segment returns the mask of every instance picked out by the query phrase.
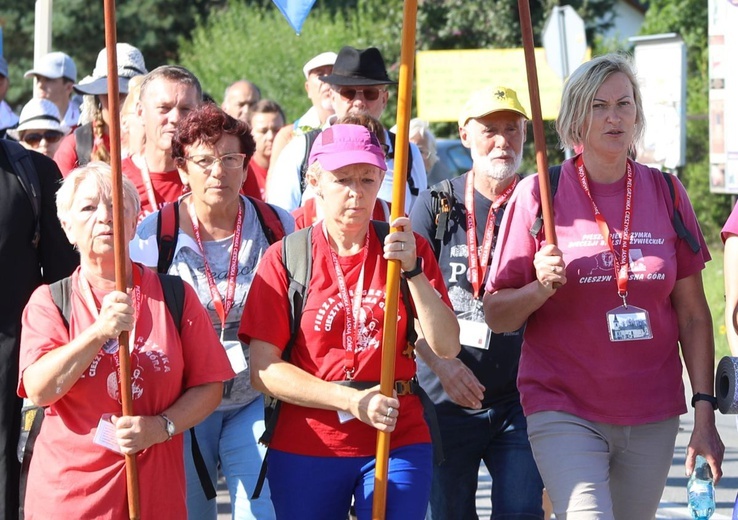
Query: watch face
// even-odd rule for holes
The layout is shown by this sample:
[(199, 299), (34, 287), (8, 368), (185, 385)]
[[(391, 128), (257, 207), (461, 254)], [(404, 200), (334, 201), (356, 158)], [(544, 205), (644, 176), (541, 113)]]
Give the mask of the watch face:
[(174, 423), (170, 420), (167, 419), (167, 431), (170, 436), (174, 435), (175, 431), (175, 427)]

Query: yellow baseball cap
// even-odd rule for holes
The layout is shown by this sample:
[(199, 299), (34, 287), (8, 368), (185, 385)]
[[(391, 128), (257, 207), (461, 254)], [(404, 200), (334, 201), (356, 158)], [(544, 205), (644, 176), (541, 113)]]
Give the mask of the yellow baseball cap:
[(518, 99), (516, 92), (508, 87), (500, 86), (488, 87), (473, 93), (461, 111), (458, 122), (460, 127), (465, 126), (469, 119), (483, 117), (492, 113), (502, 111), (511, 111), (522, 115), (524, 118), (529, 119), (528, 115)]

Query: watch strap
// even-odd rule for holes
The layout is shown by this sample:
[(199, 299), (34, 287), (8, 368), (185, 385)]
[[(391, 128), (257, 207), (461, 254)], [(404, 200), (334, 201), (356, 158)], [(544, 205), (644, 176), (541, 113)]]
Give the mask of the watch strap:
[(407, 280), (412, 278), (422, 273), (423, 272), (422, 265), (423, 267), (422, 257), (417, 257), (417, 258), (415, 267), (411, 270), (402, 272), (402, 276)]
[(163, 413), (159, 415), (159, 416), (164, 419), (165, 423), (165, 430), (168, 436), (167, 440), (171, 440), (173, 435), (175, 431), (175, 426), (173, 422)]
[(691, 405), (694, 409), (696, 401), (705, 401), (709, 402), (712, 406), (713, 410), (717, 410), (718, 406), (717, 398), (711, 395), (702, 393), (695, 393), (691, 400)]

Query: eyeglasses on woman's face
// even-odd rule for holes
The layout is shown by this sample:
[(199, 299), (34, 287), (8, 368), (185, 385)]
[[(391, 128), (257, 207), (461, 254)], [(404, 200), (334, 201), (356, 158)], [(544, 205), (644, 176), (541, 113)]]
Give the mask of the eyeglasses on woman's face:
[(32, 147), (36, 147), (40, 144), (41, 140), (46, 140), (47, 143), (53, 144), (59, 142), (63, 136), (63, 133), (57, 131), (49, 130), (41, 133), (37, 132), (25, 133), (20, 139), (27, 144)]
[(215, 164), (220, 163), (223, 168), (228, 169), (233, 169), (242, 168), (245, 162), (246, 154), (240, 153), (230, 153), (218, 157), (211, 155), (196, 155), (183, 157), (184, 159), (194, 164), (204, 170), (209, 170), (213, 168)]

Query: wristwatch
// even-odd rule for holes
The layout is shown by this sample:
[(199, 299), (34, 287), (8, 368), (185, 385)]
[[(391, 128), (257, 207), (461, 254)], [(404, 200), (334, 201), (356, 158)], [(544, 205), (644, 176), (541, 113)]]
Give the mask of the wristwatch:
[(173, 436), (175, 433), (175, 426), (173, 422), (163, 413), (159, 415), (164, 419), (165, 423), (165, 429), (168, 436), (167, 440), (171, 440)]
[(713, 408), (713, 410), (717, 410), (718, 404), (716, 397), (707, 394), (701, 393), (695, 393), (692, 398), (691, 404), (694, 409), (696, 401), (706, 401), (710, 403)]
[(408, 280), (422, 273), (423, 272), (422, 265), (423, 267), (422, 257), (417, 257), (416, 266), (411, 270), (402, 272), (402, 277)]

